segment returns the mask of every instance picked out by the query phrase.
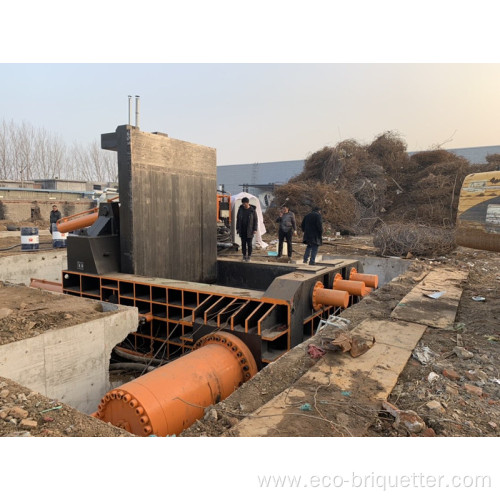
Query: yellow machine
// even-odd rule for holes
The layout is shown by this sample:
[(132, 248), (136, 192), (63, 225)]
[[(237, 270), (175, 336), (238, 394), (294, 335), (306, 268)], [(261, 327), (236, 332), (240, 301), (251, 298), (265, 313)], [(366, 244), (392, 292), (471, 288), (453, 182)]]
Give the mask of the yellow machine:
[(460, 195), (457, 218), (456, 241), (458, 245), (477, 249), (500, 252), (500, 171), (490, 171), (468, 175), (464, 180)]

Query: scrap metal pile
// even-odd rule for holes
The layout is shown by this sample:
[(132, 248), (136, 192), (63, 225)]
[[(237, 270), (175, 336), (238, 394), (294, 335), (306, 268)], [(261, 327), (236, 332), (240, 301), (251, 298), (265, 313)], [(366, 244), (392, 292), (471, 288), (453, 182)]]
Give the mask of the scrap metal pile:
[[(306, 159), (303, 171), (284, 185), (276, 188), (274, 204), (266, 212), (266, 227), (276, 229), (275, 221), (279, 206), (286, 202), (299, 220), (315, 205), (320, 207), (323, 216), (325, 235), (333, 235), (337, 232), (354, 235), (371, 234), (386, 224), (399, 225), (397, 232), (399, 240), (407, 224), (413, 225), (409, 239), (416, 240), (416, 225), (430, 228), (435, 227), (447, 230), (442, 232), (443, 242), (437, 242), (437, 248), (443, 247), (448, 248), (456, 218), (459, 195), (463, 180), (468, 174), (490, 170), (498, 155), (490, 155), (485, 165), (471, 165), (467, 160), (452, 153), (438, 148), (413, 154), (407, 153), (407, 145), (395, 132), (381, 133), (370, 145), (362, 145), (353, 139), (340, 142), (334, 147), (326, 147), (312, 154)], [(411, 250), (398, 244), (388, 245), (386, 232), (378, 238), (385, 255), (401, 255)], [(428, 230), (424, 235), (419, 234), (418, 240), (426, 241), (421, 250), (415, 248), (413, 254), (428, 255), (429, 247), (436, 247), (436, 232), (432, 233), (432, 241), (427, 243)]]

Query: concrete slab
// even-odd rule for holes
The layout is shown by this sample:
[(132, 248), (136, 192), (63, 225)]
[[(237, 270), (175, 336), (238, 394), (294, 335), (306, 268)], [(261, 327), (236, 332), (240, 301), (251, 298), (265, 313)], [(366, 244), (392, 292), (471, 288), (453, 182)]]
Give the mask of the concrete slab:
[[(468, 271), (445, 269), (440, 269), (429, 273), (426, 277), (405, 296), (391, 314), (391, 318), (418, 323), (447, 330), (452, 330), (462, 292), (461, 284), (468, 278)], [(443, 291), (443, 295), (438, 298), (430, 298), (426, 295)]]
[[(387, 398), (394, 387), (412, 352), (425, 330), (426, 326), (410, 323), (366, 320), (353, 330), (353, 334), (369, 334), (375, 336), (376, 342), (368, 352), (357, 358), (353, 358), (348, 354), (328, 353), (297, 382), (246, 418), (231, 430), (231, 435), (242, 436), (263, 436), (272, 435), (303, 436), (309, 435), (303, 426), (297, 424), (297, 416), (319, 419), (335, 427), (319, 410), (313, 413), (299, 411), (296, 402), (309, 403), (313, 408), (317, 408), (317, 395), (319, 388), (323, 389), (321, 395), (321, 405), (342, 405), (342, 390), (350, 396), (343, 402), (354, 408), (358, 405), (372, 408), (375, 412)], [(357, 426), (368, 425), (368, 421), (361, 425), (362, 419), (358, 419)]]

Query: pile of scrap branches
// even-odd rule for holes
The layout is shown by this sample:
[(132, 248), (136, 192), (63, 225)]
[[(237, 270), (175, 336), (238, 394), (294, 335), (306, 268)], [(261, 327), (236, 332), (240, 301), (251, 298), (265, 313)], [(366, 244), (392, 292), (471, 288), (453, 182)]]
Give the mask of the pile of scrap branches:
[(384, 224), (378, 228), (375, 232), (373, 240), (374, 245), (382, 256), (419, 257), (432, 257), (444, 255), (451, 251), (456, 247), (454, 229), (421, 226), (412, 224)]
[[(313, 206), (318, 206), (322, 212), (326, 236), (337, 233), (354, 235), (371, 234), (379, 227), (378, 246), (384, 255), (403, 255), (410, 251), (415, 255), (424, 255), (431, 251), (428, 246), (435, 243), (437, 253), (448, 247), (452, 232), (455, 223), (461, 186), (466, 175), (477, 172), (490, 170), (500, 159), (492, 154), (485, 165), (472, 165), (465, 159), (438, 147), (432, 150), (409, 154), (406, 143), (396, 132), (386, 132), (377, 136), (370, 145), (362, 145), (354, 140), (341, 141), (334, 147), (325, 147), (306, 158), (303, 171), (288, 182), (276, 189), (274, 204), (265, 212), (265, 223), (268, 231), (277, 230), (276, 218), (280, 206), (286, 203), (296, 215), (298, 224)], [(438, 228), (443, 231), (437, 241), (438, 231), (416, 229), (417, 225)], [(406, 231), (396, 230), (395, 225), (411, 224)]]

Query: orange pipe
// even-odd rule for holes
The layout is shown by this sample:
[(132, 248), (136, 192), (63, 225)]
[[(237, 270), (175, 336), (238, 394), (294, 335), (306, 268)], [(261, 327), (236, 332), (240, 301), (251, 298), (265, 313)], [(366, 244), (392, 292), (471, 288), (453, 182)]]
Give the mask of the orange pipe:
[(341, 291), (335, 290), (325, 289), (323, 284), (318, 281), (315, 285), (313, 291), (312, 300), (314, 309), (318, 310), (325, 306), (334, 306), (338, 307), (347, 308), (349, 301), (349, 294), (345, 291)]
[(64, 233), (91, 226), (97, 220), (98, 216), (98, 207), (94, 208), (94, 209), (76, 214), (66, 217), (59, 219), (56, 224), (59, 232)]
[(62, 283), (54, 282), (46, 280), (41, 279), (31, 278), (30, 281), (30, 287), (35, 288), (61, 293), (63, 292)]
[(334, 290), (343, 290), (348, 292), (352, 295), (359, 296), (363, 296), (367, 295), (366, 287), (365, 283), (361, 281), (343, 280), (341, 274), (336, 274), (334, 278), (334, 282), (333, 287)]
[(361, 281), (365, 283), (365, 285), (374, 289), (378, 288), (378, 276), (373, 274), (364, 274), (358, 273), (356, 269), (352, 268), (350, 272), (349, 280)]
[(178, 434), (204, 415), (205, 408), (222, 400), (257, 373), (257, 365), (251, 352), (243, 341), (232, 334), (217, 332), (201, 338), (194, 346), (194, 350), (190, 353), (150, 372), (107, 393), (102, 400), (93, 416), (140, 436), (152, 435), (163, 436)]

